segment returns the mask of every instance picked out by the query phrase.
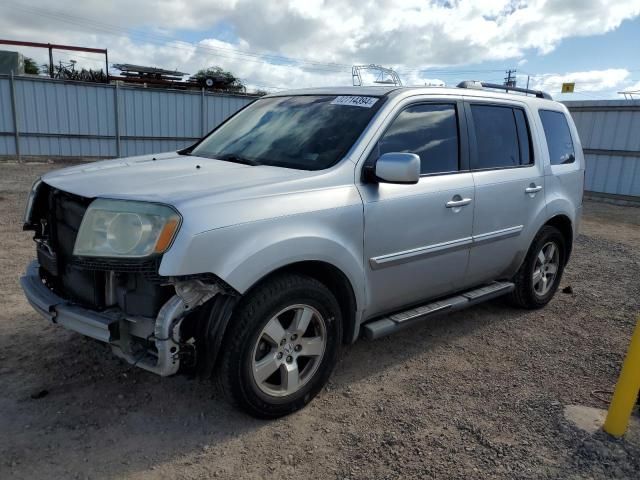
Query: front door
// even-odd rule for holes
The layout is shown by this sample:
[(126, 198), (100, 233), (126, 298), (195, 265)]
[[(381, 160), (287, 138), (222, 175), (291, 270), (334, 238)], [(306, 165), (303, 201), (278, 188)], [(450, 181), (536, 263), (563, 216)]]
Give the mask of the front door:
[(472, 174), (468, 172), (466, 135), (459, 135), (466, 130), (462, 103), (453, 100), (409, 105), (401, 109), (381, 136), (367, 160), (370, 165), (383, 153), (394, 152), (416, 153), (421, 159), (421, 178), (416, 185), (399, 185), (380, 183), (364, 183), (359, 186), (364, 202), (364, 250), (370, 308), (364, 313), (368, 317), (424, 301), (462, 288), (468, 261), (472, 236), (474, 189)]

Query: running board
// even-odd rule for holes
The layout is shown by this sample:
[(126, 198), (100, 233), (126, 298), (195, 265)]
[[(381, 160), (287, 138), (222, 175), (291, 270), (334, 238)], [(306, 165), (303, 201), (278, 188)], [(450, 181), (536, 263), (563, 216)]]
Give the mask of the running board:
[(395, 313), (363, 325), (364, 336), (369, 339), (376, 339), (393, 333), (423, 320), (445, 313), (457, 311), (503, 295), (512, 291), (516, 285), (510, 282), (493, 282), (493, 283), (447, 298), (404, 311)]

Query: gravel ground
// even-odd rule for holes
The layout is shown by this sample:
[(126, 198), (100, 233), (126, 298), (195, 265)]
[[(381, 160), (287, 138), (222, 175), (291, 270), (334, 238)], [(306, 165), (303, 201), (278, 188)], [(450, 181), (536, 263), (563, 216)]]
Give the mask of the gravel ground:
[(572, 286), (573, 294), (559, 293), (544, 310), (533, 312), (512, 309), (499, 300), (430, 322), (377, 342), (362, 341), (344, 350), (329, 386), (305, 410), (276, 421), (257, 421), (229, 407), (211, 383), (182, 376), (164, 379), (133, 368), (113, 357), (103, 345), (46, 323), (27, 306), (17, 280), (35, 250), (29, 234), (19, 230), (24, 200), (32, 179), (55, 166), (0, 164), (0, 257), (2, 298), (0, 321), (0, 479), (11, 478), (289, 478), (348, 479), (451, 478), (640, 478), (640, 442), (636, 436), (616, 441), (601, 433), (590, 435), (573, 427), (563, 416), (563, 407), (572, 404), (605, 408), (590, 392), (613, 387), (640, 305), (640, 209), (587, 202), (581, 234), (561, 286)]

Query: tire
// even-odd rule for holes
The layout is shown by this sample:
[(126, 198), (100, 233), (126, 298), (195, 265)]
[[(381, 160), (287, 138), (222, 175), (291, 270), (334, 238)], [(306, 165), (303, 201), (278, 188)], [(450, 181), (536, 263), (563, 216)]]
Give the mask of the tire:
[[(520, 268), (514, 278), (515, 288), (510, 296), (510, 302), (516, 306), (528, 309), (536, 309), (544, 307), (553, 297), (560, 283), (566, 260), (566, 243), (564, 237), (560, 231), (554, 227), (546, 225), (536, 235)], [(554, 245), (557, 253), (555, 260), (549, 260), (550, 245)], [(540, 254), (547, 260), (546, 270)], [(552, 277), (550, 273), (555, 265), (556, 270)], [(544, 279), (546, 277), (546, 285)]]
[(282, 274), (269, 279), (250, 292), (237, 307), (225, 334), (219, 376), (219, 380), (223, 390), (229, 399), (252, 416), (269, 419), (284, 416), (302, 408), (317, 395), (327, 381), (335, 365), (342, 338), (342, 319), (338, 302), (326, 286), (311, 277), (295, 274)]

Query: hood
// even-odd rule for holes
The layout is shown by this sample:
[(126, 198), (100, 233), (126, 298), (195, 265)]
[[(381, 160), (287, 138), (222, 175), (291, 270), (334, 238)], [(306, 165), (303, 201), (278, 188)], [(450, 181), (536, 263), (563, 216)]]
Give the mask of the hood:
[(223, 196), (225, 201), (256, 196), (261, 196), (286, 192), (296, 188), (292, 183), (317, 176), (320, 172), (306, 171), (268, 166), (253, 166), (200, 157), (180, 155), (172, 152), (162, 154), (150, 155), (103, 161), (66, 168), (48, 173), (41, 179), (46, 183), (61, 190), (88, 198), (99, 197), (151, 201), (174, 204), (211, 196)]

